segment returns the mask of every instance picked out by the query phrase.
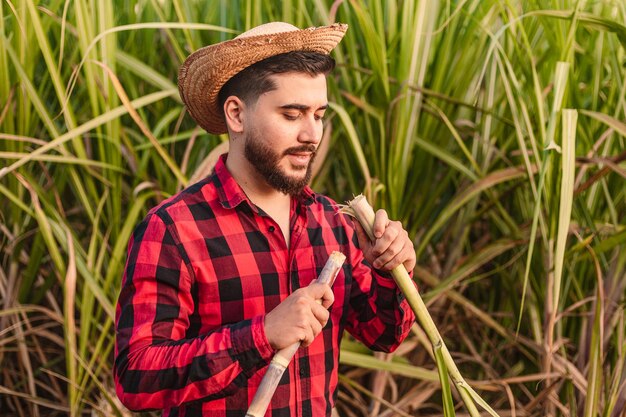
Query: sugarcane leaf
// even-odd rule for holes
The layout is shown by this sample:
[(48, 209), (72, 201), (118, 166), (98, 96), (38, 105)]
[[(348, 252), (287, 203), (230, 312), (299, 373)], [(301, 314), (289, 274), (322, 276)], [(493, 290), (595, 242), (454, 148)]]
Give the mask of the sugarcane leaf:
[(435, 346), (433, 350), (434, 350), (435, 358), (437, 366), (439, 378), (441, 384), (442, 390), (442, 397), (443, 405), (444, 417), (451, 417), (456, 415), (455, 412), (454, 403), (452, 397), (450, 384), (448, 374), (448, 369), (445, 363), (441, 350), (441, 346)]

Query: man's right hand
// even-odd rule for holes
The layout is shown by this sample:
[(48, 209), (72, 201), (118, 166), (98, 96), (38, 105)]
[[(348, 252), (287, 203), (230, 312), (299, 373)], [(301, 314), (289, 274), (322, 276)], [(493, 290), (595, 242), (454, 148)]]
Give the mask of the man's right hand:
[(299, 289), (291, 294), (270, 312), (266, 315), (264, 323), (266, 336), (272, 348), (279, 350), (301, 341), (302, 346), (310, 345), (326, 324), (329, 318), (328, 308), (334, 301), (334, 296), (331, 289), (328, 285), (315, 282), (307, 286)]

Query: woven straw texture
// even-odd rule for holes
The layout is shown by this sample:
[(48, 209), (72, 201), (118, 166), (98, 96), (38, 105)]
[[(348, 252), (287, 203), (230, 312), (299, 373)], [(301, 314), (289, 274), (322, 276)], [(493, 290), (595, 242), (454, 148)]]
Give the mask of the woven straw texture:
[(288, 52), (300, 50), (329, 54), (343, 37), (347, 29), (346, 24), (334, 24), (329, 26), (275, 33), (249, 36), (245, 33), (234, 39), (199, 49), (188, 57), (179, 70), (178, 84), (180, 95), (190, 114), (197, 123), (210, 133), (218, 134), (227, 133), (227, 128), (217, 102), (220, 89), (233, 76), (250, 65), (272, 56)]

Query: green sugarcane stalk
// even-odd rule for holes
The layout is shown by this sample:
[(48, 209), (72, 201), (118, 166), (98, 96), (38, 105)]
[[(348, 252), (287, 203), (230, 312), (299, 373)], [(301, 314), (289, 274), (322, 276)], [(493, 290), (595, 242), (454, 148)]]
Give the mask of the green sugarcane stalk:
[[(405, 297), (431, 342), (434, 351), (440, 354), (450, 377), (457, 389), (467, 409), (472, 417), (481, 417), (475, 404), (477, 403), (494, 417), (500, 417), (464, 379), (459, 371), (450, 354), (410, 276), (402, 264), (391, 270), (391, 275)], [(343, 208), (343, 212), (356, 218), (362, 226), (370, 239), (374, 241), (373, 227), (375, 216), (374, 210), (362, 194), (347, 202), (348, 206)]]

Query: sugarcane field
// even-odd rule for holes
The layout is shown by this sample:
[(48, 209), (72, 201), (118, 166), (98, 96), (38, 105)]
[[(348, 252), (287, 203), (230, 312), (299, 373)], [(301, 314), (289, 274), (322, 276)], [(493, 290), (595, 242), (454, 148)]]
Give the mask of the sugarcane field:
[(626, 3), (622, 0), (282, 0), (0, 0), (0, 416), (5, 417), (454, 417), (626, 417)]

